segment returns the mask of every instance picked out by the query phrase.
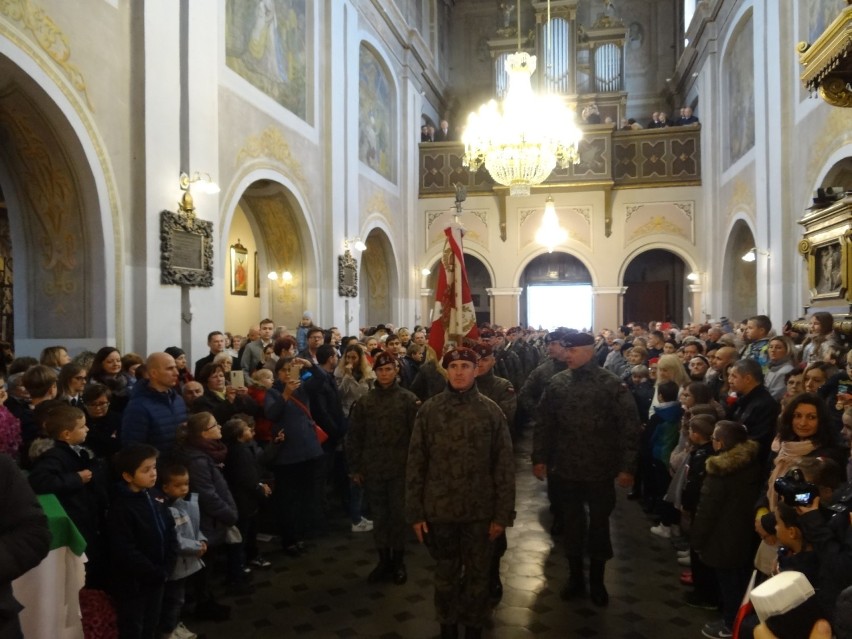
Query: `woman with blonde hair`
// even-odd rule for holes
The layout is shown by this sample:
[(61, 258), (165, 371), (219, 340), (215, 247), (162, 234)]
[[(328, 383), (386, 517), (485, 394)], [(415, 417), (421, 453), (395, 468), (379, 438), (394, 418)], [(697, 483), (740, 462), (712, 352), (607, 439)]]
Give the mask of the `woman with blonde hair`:
[(661, 383), (670, 381), (674, 382), (682, 389), (692, 381), (689, 376), (679, 356), (675, 354), (665, 354), (659, 357), (657, 364), (655, 390), (654, 395), (649, 413), (649, 417), (654, 416), (654, 408), (660, 405), (657, 389)]
[(411, 385), (410, 390), (413, 392), (423, 401), (441, 392), (446, 388), (447, 382), (447, 373), (441, 364), (433, 348), (427, 345), (426, 350), (425, 359)]

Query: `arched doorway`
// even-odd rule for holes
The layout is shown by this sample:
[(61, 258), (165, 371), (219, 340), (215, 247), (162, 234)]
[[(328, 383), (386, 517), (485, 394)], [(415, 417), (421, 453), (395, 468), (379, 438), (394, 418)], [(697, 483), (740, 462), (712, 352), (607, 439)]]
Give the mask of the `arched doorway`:
[[(225, 326), (240, 333), (258, 322), (261, 317), (269, 316), (276, 324), (286, 326), (292, 331), (296, 329), (304, 310), (317, 311), (308, 307), (310, 283), (315, 282), (308, 258), (309, 235), (304, 223), (304, 216), (291, 192), (284, 185), (269, 179), (255, 180), (242, 194), (233, 212), (227, 234), (229, 251), (222, 263), (226, 271), (224, 279), (225, 293)], [(250, 268), (248, 291), (234, 292), (231, 285), (231, 272), (235, 266), (234, 260), (243, 250)], [(241, 248), (237, 253), (233, 250), (238, 244)]]
[(359, 293), (361, 326), (375, 326), (380, 323), (397, 322), (395, 315), (398, 311), (397, 298), (393, 292), (398, 290), (398, 277), (392, 247), (387, 235), (380, 229), (372, 229), (365, 241), (366, 249), (361, 255), (359, 281)]
[[(491, 274), (486, 264), (477, 257), (465, 252), (464, 256), (466, 272), (475, 310), (477, 324), (492, 323), (492, 309), (487, 289), (493, 286)], [(435, 298), (441, 262), (437, 261), (431, 266), (425, 287), (432, 291), (431, 297), (427, 300), (425, 317), (431, 324), (435, 303)]]
[(57, 104), (45, 90), (11, 59), (0, 54), (0, 201), (0, 226), (0, 256), (4, 257), (0, 278), (0, 338), (12, 341), (17, 352), (31, 354), (51, 343), (62, 343), (72, 352), (113, 342), (122, 332), (116, 326), (115, 281), (121, 278), (121, 247), (115, 242), (110, 213), (99, 190), (105, 175), (89, 154), (93, 141), (78, 138), (79, 117), (68, 104)]
[(651, 321), (669, 321), (681, 326), (694, 320), (689, 314), (688, 302), (690, 298), (687, 288), (687, 266), (681, 258), (672, 252), (662, 249), (651, 249), (636, 256), (628, 265), (625, 271), (623, 284), (627, 289), (624, 298), (623, 319), (627, 322), (640, 322), (646, 324)]
[(522, 274), (519, 283), (522, 290), (520, 297), (520, 324), (527, 326), (532, 326), (550, 329), (560, 326), (567, 326), (579, 329), (593, 327), (592, 281), (591, 274), (583, 263), (577, 258), (567, 253), (555, 251), (538, 256), (527, 265)]
[(733, 319), (740, 319), (755, 315), (757, 311), (757, 279), (756, 260), (748, 261), (742, 258), (756, 247), (754, 237), (747, 224), (740, 219), (734, 225), (728, 238), (725, 253), (723, 270), (722, 305), (719, 316), (727, 316)]

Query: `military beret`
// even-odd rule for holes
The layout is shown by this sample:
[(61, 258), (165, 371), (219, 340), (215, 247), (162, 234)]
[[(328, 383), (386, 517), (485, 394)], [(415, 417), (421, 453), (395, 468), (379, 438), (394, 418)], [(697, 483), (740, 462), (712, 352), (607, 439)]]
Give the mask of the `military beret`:
[(396, 357), (392, 354), (386, 351), (383, 351), (376, 356), (373, 363), (373, 370), (385, 365), (392, 364), (396, 365), (398, 361)]
[(474, 345), (473, 344), (472, 348), (480, 358), (490, 357), (493, 353), (493, 350), (491, 346), (487, 344), (482, 343), (478, 343)]
[(563, 347), (567, 348), (578, 347), (593, 346), (595, 343), (595, 338), (587, 333), (578, 332), (578, 333), (563, 336), (560, 341)]
[(506, 333), (507, 335), (511, 335), (516, 334), (522, 332), (522, 331), (521, 327), (517, 326), (508, 329)]
[(468, 361), (474, 364), (477, 364), (479, 358), (476, 352), (470, 348), (460, 347), (449, 351), (443, 356), (442, 365), (446, 369), (451, 361), (463, 360)]
[(494, 336), (495, 335), (494, 331), (493, 331), (489, 329), (482, 329), (479, 333), (481, 338), (490, 338)]

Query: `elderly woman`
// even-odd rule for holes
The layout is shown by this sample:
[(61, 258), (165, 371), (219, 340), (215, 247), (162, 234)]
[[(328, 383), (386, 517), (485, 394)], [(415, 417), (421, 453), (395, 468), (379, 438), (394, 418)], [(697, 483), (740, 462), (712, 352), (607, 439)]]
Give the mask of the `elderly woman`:
[(237, 388), (227, 385), (224, 368), (220, 365), (212, 362), (202, 369), (197, 380), (204, 388), (204, 394), (193, 402), (191, 411), (195, 413), (206, 411), (211, 413), (219, 423), (224, 423), (239, 413), (244, 413), (254, 416), (258, 413), (258, 406), (248, 394), (247, 388), (243, 387)]

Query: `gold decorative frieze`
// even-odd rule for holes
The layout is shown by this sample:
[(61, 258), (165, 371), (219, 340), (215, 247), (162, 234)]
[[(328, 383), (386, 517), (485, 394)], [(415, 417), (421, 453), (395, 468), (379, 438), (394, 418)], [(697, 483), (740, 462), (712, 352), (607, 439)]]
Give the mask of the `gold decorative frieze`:
[(695, 203), (691, 201), (659, 202), (627, 204), (625, 208), (625, 247), (639, 238), (651, 235), (667, 235), (676, 236), (694, 243), (694, 219)]
[(71, 62), (71, 50), (67, 37), (52, 18), (46, 14), (44, 10), (29, 0), (0, 0), (0, 14), (24, 27), (32, 36), (43, 52), (60, 68), (72, 85), (85, 99), (86, 103), (90, 110), (94, 112), (94, 107), (88, 94), (87, 85), (83, 74), (77, 65)]
[(818, 93), (822, 99), (832, 106), (841, 107), (852, 107), (852, 91), (849, 86), (852, 81), (852, 29), (852, 6), (848, 6), (838, 16), (812, 44), (801, 42), (797, 47), (800, 63), (804, 68), (801, 77), (803, 84), (809, 91)]
[(281, 130), (273, 125), (265, 129), (259, 134), (248, 138), (236, 157), (235, 163), (238, 167), (251, 160), (264, 158), (272, 160), (284, 166), (288, 172), (295, 180), (304, 185), (305, 181), (301, 163), (291, 152), (290, 147)]

